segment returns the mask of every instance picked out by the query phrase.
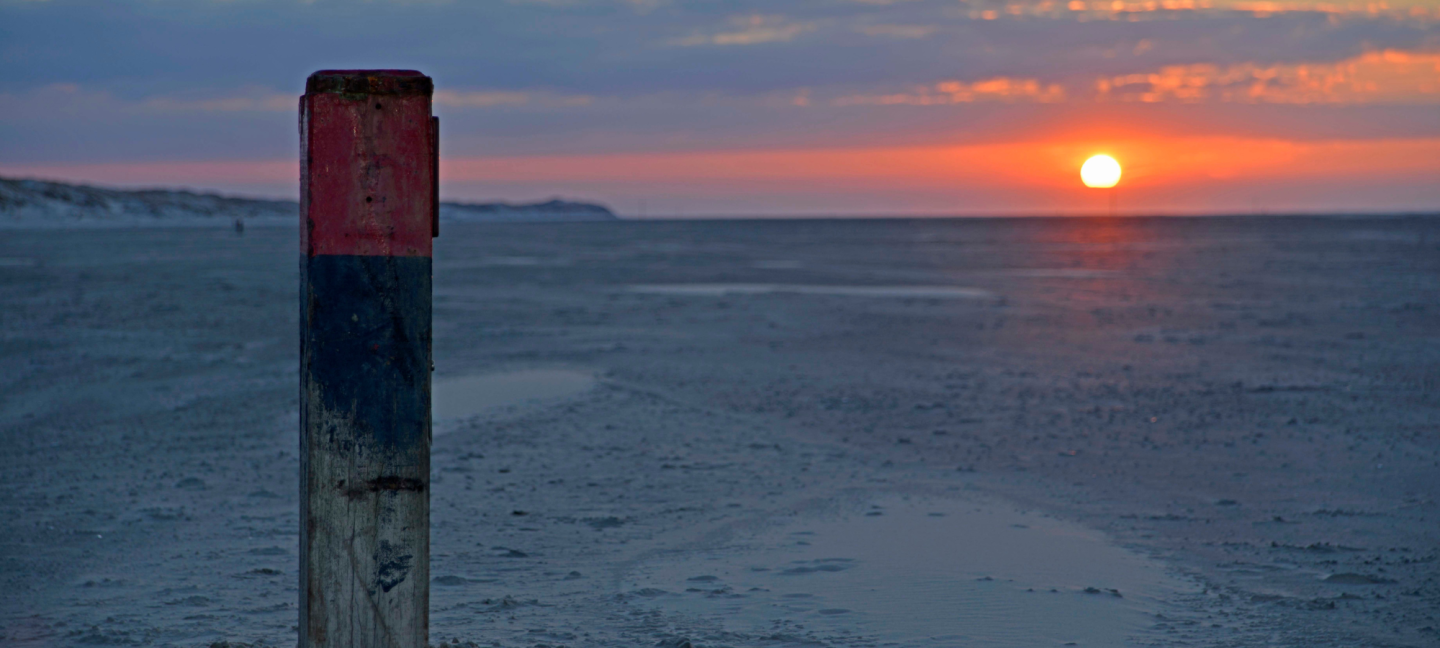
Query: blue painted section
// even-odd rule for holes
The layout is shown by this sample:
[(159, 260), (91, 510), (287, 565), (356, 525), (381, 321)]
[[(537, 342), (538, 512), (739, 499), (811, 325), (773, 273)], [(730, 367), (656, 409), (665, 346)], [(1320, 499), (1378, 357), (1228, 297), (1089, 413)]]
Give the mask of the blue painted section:
[(339, 451), (380, 451), (385, 462), (407, 463), (428, 452), (432, 259), (425, 257), (326, 255), (303, 259), (301, 331), (302, 382), (318, 392), (315, 404), (331, 415), (339, 415), (350, 424), (310, 432), (326, 435)]

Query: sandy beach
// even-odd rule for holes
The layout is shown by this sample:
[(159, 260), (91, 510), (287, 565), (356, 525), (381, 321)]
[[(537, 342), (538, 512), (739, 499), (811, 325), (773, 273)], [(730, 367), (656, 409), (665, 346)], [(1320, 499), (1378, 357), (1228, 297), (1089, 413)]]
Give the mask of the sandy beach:
[[(435, 246), (431, 643), (467, 646), (1438, 646), (1440, 635), (1440, 218), (1193, 218), (738, 221), (447, 225)], [(0, 489), (0, 642), (6, 645), (293, 646), (297, 619), (297, 235), (292, 227), (210, 228), (7, 231), (0, 238)]]

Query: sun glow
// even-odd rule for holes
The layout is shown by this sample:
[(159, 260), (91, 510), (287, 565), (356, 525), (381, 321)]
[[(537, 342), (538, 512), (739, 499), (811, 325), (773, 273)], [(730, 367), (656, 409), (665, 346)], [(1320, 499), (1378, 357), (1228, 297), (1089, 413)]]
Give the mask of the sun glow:
[(1121, 175), (1121, 166), (1114, 158), (1103, 154), (1093, 156), (1086, 160), (1080, 170), (1081, 178), (1085, 185), (1092, 188), (1108, 188), (1113, 187), (1119, 182)]

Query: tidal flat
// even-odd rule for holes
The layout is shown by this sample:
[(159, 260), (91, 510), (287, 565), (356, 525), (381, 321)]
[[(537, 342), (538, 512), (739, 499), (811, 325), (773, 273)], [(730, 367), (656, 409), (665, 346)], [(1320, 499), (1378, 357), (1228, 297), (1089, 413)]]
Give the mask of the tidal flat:
[[(431, 643), (467, 646), (1438, 646), (1440, 634), (1440, 218), (1205, 218), (844, 220), (447, 224), (435, 247)], [(296, 642), (298, 238), (290, 227), (18, 231), (0, 234), (0, 562), (0, 642), (6, 645), (289, 646)]]

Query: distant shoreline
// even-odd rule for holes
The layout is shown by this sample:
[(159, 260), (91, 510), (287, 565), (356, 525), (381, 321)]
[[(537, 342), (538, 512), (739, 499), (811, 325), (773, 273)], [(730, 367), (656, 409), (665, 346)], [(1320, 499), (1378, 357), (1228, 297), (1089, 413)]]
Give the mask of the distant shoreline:
[[(148, 189), (117, 189), (32, 179), (0, 178), (0, 228), (24, 229), (180, 226), (230, 226), (237, 220), (255, 226), (298, 224), (299, 201), (243, 198), (184, 190)], [(441, 202), (441, 220), (448, 223), (485, 222), (611, 221), (619, 218), (607, 207), (600, 204), (554, 199), (535, 203), (477, 203)]]
[[(0, 177), (0, 229), (77, 229), (145, 227), (231, 227), (237, 218), (248, 226), (265, 227), (297, 226), (299, 201), (230, 196), (214, 192), (159, 188), (125, 189), (42, 180)], [(479, 223), (625, 222), (776, 221), (959, 220), (971, 221), (1008, 219), (1057, 220), (1080, 219), (1271, 219), (1384, 220), (1429, 219), (1440, 217), (1440, 211), (1384, 212), (1263, 212), (1183, 213), (1057, 213), (843, 214), (802, 213), (761, 215), (731, 214), (620, 216), (603, 204), (556, 199), (532, 203), (442, 201), (441, 221), (450, 224)]]

